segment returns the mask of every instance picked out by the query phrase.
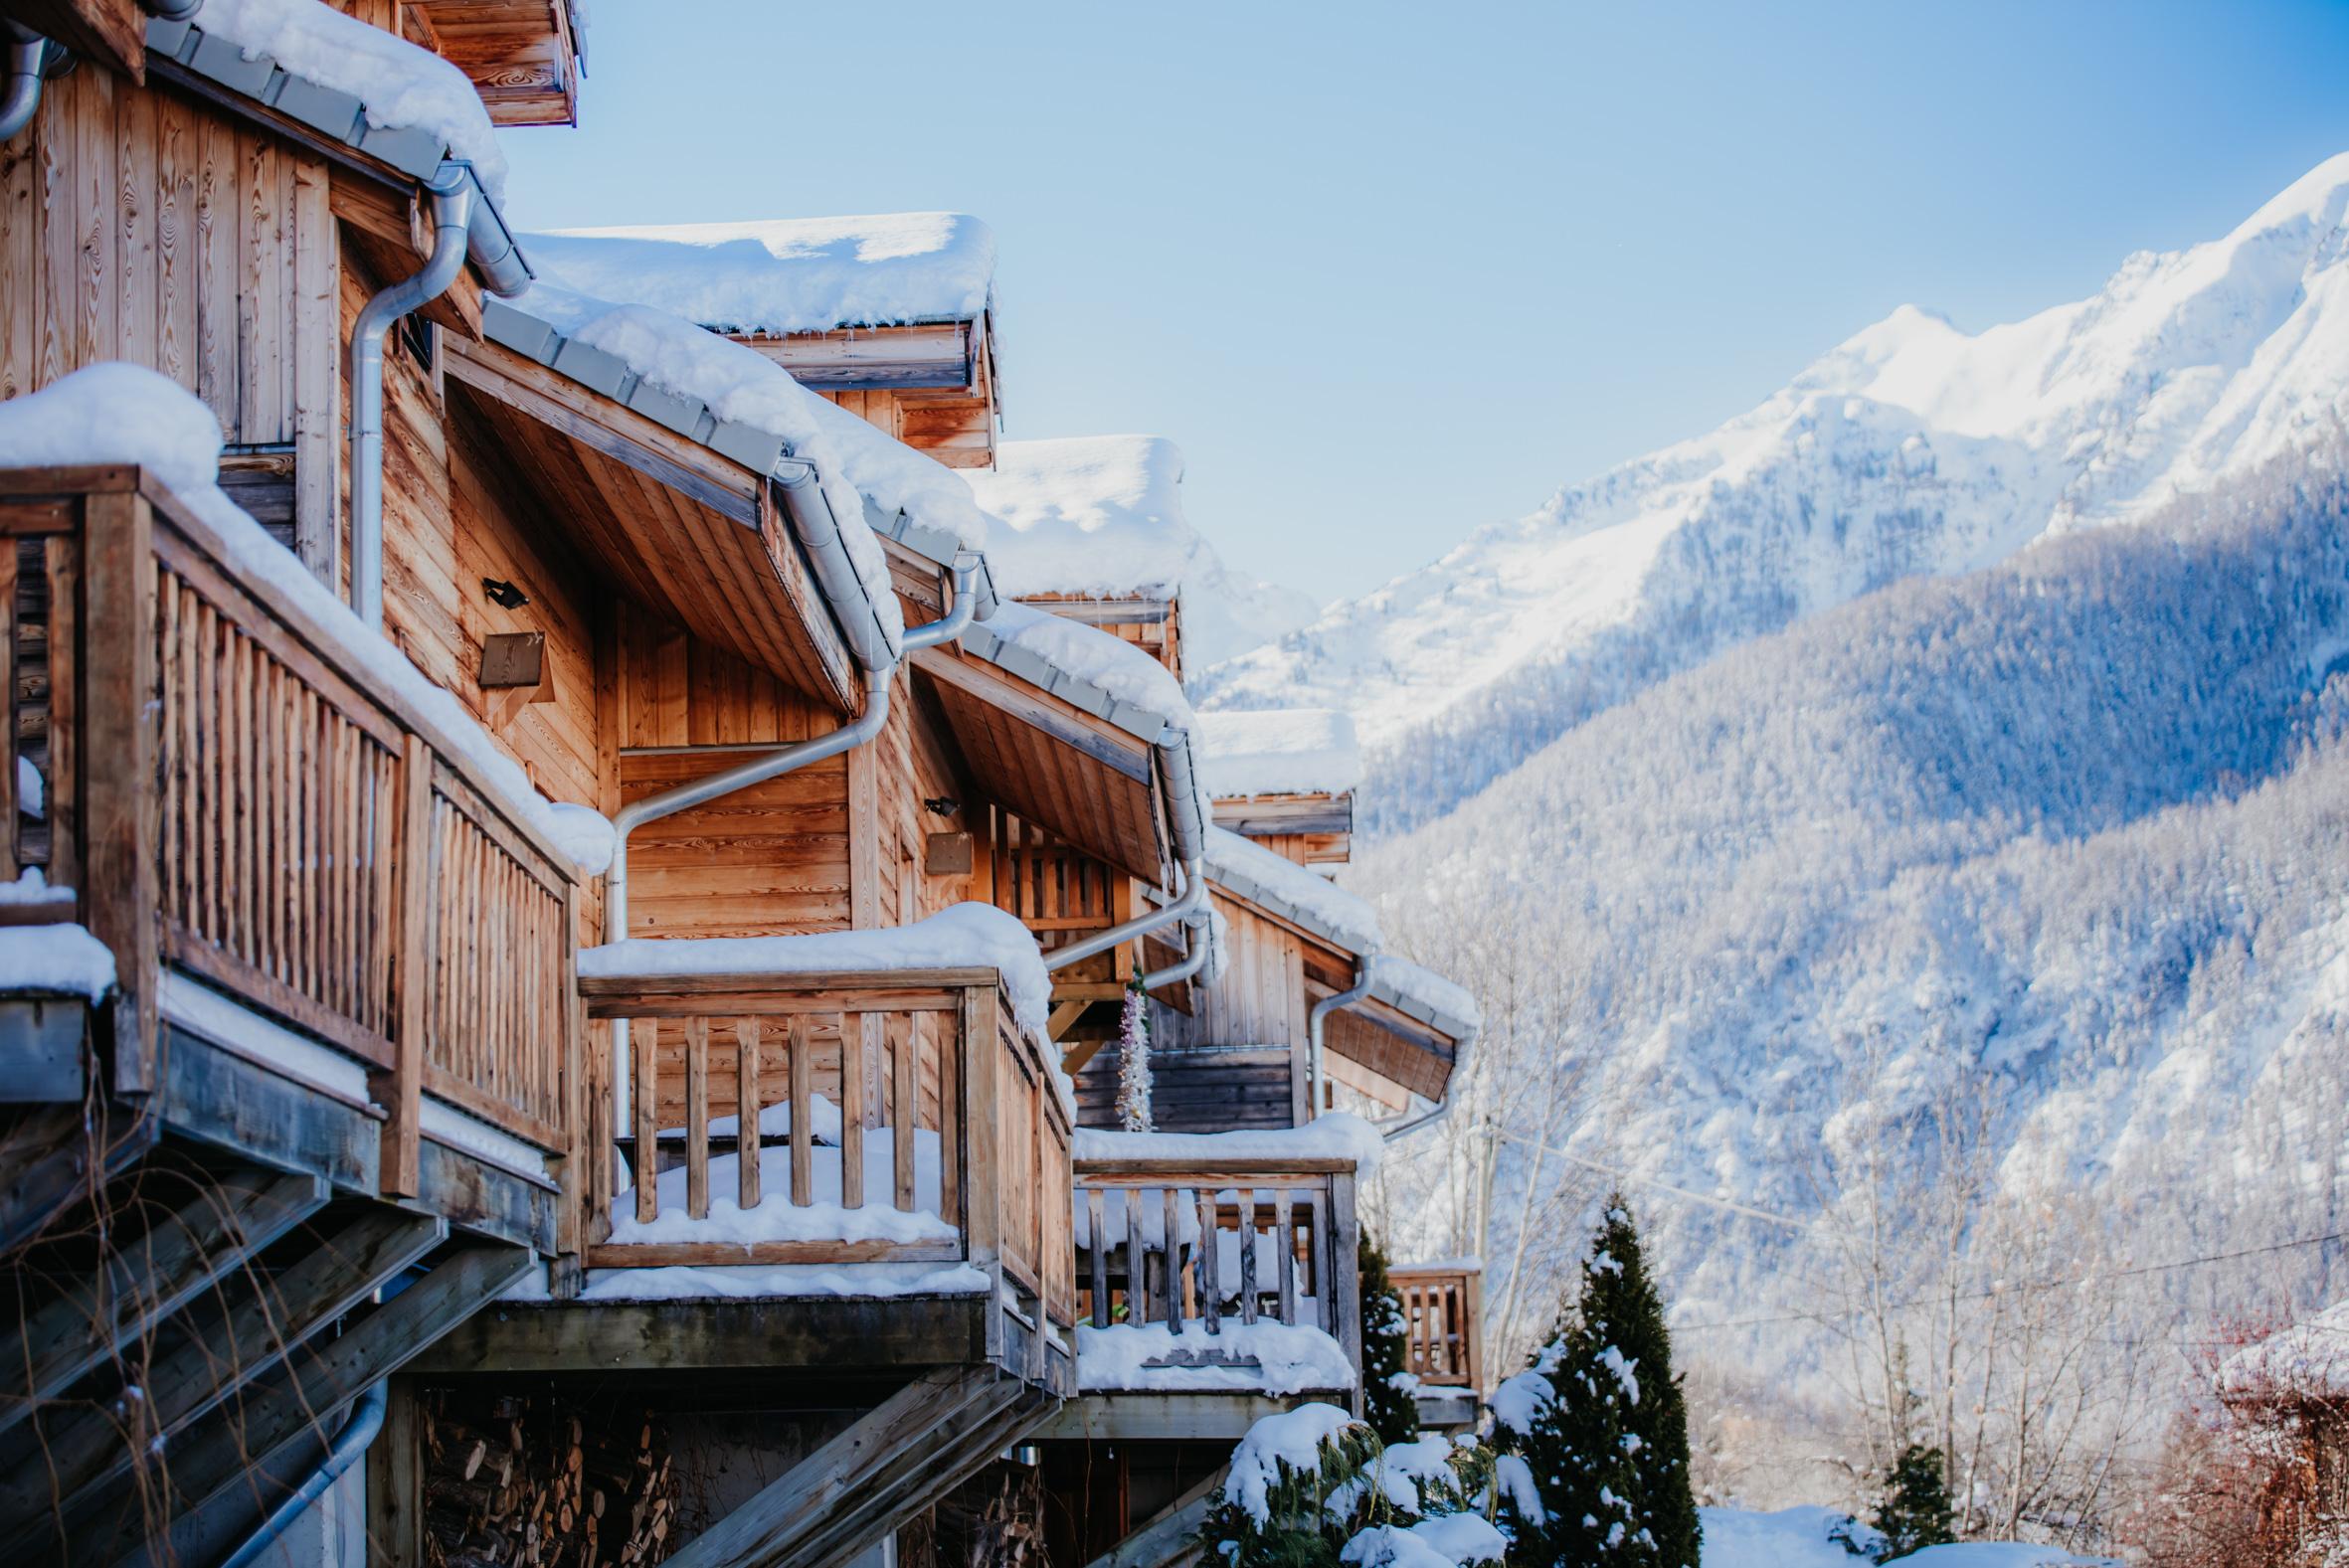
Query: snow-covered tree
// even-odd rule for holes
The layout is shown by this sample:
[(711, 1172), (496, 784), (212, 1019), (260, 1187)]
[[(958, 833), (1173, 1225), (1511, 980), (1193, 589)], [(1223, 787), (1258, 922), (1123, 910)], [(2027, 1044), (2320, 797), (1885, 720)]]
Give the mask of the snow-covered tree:
[(1389, 1283), (1386, 1258), (1365, 1227), (1361, 1232), (1357, 1252), (1362, 1348), (1361, 1369), (1365, 1417), (1382, 1442), (1389, 1445), (1412, 1441), (1420, 1434), (1415, 1392), (1417, 1379), (1408, 1371), (1408, 1327), (1400, 1295)]
[(1512, 1561), (1534, 1568), (1583, 1568), (1600, 1563), (1656, 1568), (1698, 1568), (1701, 1531), (1690, 1480), (1686, 1413), (1658, 1295), (1649, 1279), (1635, 1228), (1619, 1194), (1609, 1199), (1583, 1270), (1579, 1302), (1523, 1373), (1503, 1384), (1493, 1399), (1497, 1445), (1506, 1455), (1496, 1482), (1503, 1527), (1513, 1540)]
[(1872, 1523), (1884, 1539), (1879, 1562), (1901, 1556), (1925, 1547), (1953, 1542), (1953, 1516), (1944, 1474), (1943, 1456), (1939, 1449), (1912, 1443), (1900, 1453), (1885, 1477), (1882, 1498)]
[(1489, 1568), (1503, 1560), (1506, 1542), (1476, 1506), (1493, 1482), (1491, 1455), (1472, 1438), (1429, 1437), (1383, 1446), (1370, 1428), (1337, 1406), (1316, 1403), (1258, 1421), (1237, 1447), (1220, 1495), (1196, 1538), (1209, 1563), (1235, 1568)]

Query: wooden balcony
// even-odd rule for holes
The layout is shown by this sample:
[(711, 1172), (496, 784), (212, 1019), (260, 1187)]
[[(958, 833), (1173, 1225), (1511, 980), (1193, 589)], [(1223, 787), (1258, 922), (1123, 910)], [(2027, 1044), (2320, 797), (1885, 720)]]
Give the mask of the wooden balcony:
[(1257, 1408), (1253, 1378), (1261, 1370), (1247, 1330), (1265, 1322), (1317, 1329), (1328, 1336), (1353, 1373), (1317, 1392), (1352, 1399), (1360, 1359), (1355, 1166), (1339, 1157), (1229, 1157), (1209, 1166), (1194, 1158), (1080, 1158), (1075, 1165), (1080, 1214), (1077, 1259), (1080, 1319), (1096, 1330), (1161, 1324), (1175, 1341), (1154, 1351), (1144, 1363), (1149, 1372), (1194, 1372), (1197, 1378), (1151, 1378), (1158, 1391), (1143, 1397), (1097, 1380), (1085, 1387), (1095, 1408), (1062, 1418), (1063, 1435), (1142, 1438), (1214, 1435), (1216, 1421), (1170, 1414), (1169, 1404), (1193, 1399)]
[[(0, 877), (40, 868), (62, 895), (40, 918), (81, 922), (114, 953), (119, 998), (90, 1031), (107, 1049), (103, 1086), (117, 1096), (163, 1095), (164, 1118), (208, 1107), (214, 1142), (257, 1136), (262, 1153), (314, 1165), (348, 1189), (414, 1199), (461, 1139), (434, 1140), (423, 1106), (430, 1097), (560, 1164), (572, 1155), (581, 1036), (571, 987), (577, 888), (571, 863), (512, 810), (446, 723), (319, 608), (238, 555), (241, 548), (139, 468), (0, 470), (0, 680), (12, 721), (0, 729)], [(505, 1214), (551, 1251), (553, 1202), (525, 1196)], [(173, 996), (202, 996), (217, 1027), (184, 1029)], [(268, 1093), (246, 1102), (237, 1071), (271, 1069)], [(44, 795), (38, 817), (17, 796), (20, 780)]]
[(1070, 1241), (1070, 1121), (1039, 1043), (1019, 1028), (993, 968), (834, 974), (589, 976), (580, 983), (592, 1019), (626, 1021), (633, 1096), (627, 1135), (608, 1137), (619, 1095), (600, 1065), (590, 1090), (597, 1142), (618, 1141), (628, 1154), (588, 1186), (586, 1262), (591, 1269), (685, 1266), (962, 1262), (1000, 1275), (1027, 1310), (1065, 1329), (1076, 1320)]
[(1425, 1387), (1462, 1387), (1480, 1395), (1484, 1386), (1479, 1343), (1482, 1305), (1480, 1269), (1458, 1264), (1390, 1268), (1387, 1278), (1401, 1298), (1408, 1331), (1407, 1368)]

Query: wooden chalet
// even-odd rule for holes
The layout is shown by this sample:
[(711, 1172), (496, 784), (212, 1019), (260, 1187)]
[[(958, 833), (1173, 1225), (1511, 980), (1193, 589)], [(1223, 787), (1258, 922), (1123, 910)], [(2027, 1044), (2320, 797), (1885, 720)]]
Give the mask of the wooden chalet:
[[(23, 1562), (584, 1563), (823, 1564), (860, 1559), (1035, 1445), (1064, 1550), (1098, 1556), (1198, 1483), (1256, 1414), (1356, 1385), (1355, 1147), (1314, 1122), (1317, 1028), (1332, 1078), (1398, 1109), (1441, 1100), (1474, 1006), (1378, 952), (1375, 925), (1306, 863), (1343, 858), (1343, 833), (1227, 831), (1180, 679), (1179, 597), (1019, 594), (964, 477), (996, 453), (990, 236), (960, 217), (514, 238), (490, 125), (570, 124), (585, 43), (566, 0), (197, 8), (120, 0), (0, 0), (51, 72), (0, 119), (0, 1224), (15, 1371), (0, 1388), (0, 1515)], [(1128, 988), (1143, 985), (1161, 1047), (1161, 1129), (1242, 1134), (1203, 1145), (1097, 1132)], [(712, 250), (751, 260), (740, 309), (677, 311)], [(909, 275), (857, 271), (874, 233), (934, 239)], [(1302, 1335), (1307, 1371), (1274, 1378), (1271, 1328)]]

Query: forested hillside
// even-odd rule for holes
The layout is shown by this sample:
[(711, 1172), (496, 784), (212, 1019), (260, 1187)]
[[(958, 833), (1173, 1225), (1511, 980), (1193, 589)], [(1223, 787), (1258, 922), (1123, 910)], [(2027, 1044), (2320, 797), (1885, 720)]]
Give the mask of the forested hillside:
[[(1760, 1211), (1660, 1197), (1657, 1229), (1693, 1356), (1762, 1379), (1771, 1399), (1891, 1415), (1933, 1345), (1972, 1347), (1938, 1377), (1950, 1418), (2023, 1363), (1983, 1366), (1979, 1323), (1999, 1281), (2103, 1278), (2078, 1323), (2065, 1376), (2095, 1379), (2097, 1420), (2134, 1420), (2178, 1388), (2191, 1342), (2223, 1313), (2306, 1307), (2346, 1290), (2337, 1233), (2349, 1091), (2349, 491), (2330, 443), (2134, 523), (2053, 539), (1972, 576), (1902, 582), (1663, 681), (1569, 730), (1457, 813), (1370, 853), (1358, 885), (1390, 894), (1386, 918), (1451, 972), (1478, 977), (1492, 1017), (1470, 1104), (1447, 1125), (1450, 1162), (1416, 1161), (1383, 1195), (1436, 1251), (1472, 1247), (1479, 1160), (1495, 1151), (1489, 1299), (1527, 1320), (1547, 1313), (1555, 1215), (1608, 1176), (1550, 1150)], [(2170, 1267), (2174, 1261), (2265, 1248), (2251, 1265)]]

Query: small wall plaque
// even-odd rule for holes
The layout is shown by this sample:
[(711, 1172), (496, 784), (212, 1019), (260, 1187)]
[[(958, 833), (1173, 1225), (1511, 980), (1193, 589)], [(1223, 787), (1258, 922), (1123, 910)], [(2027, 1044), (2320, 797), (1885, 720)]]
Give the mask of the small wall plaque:
[(945, 832), (926, 835), (925, 873), (935, 876), (968, 875), (974, 868), (974, 838), (970, 832)]
[(545, 671), (545, 633), (541, 631), (493, 633), (485, 637), (480, 661), (480, 684), (484, 689), (535, 688), (541, 684)]

